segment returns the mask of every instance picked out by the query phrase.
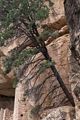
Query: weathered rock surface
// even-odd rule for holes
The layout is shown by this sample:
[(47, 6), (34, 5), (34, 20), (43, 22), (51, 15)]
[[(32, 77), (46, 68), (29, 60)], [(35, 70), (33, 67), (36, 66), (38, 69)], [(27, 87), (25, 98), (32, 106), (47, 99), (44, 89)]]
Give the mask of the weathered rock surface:
[[(22, 82), (18, 83), (18, 85), (16, 89), (16, 94), (15, 94), (17, 97), (15, 99), (14, 119), (15, 120), (19, 120), (17, 119), (24, 120), (27, 116), (27, 119), (32, 120), (36, 119), (37, 120), (41, 119), (49, 114), (51, 110), (54, 107), (58, 107), (61, 103), (62, 107), (64, 105), (70, 105), (67, 101), (66, 103), (66, 98), (63, 93), (58, 83), (55, 78), (52, 74), (51, 70), (49, 69), (48, 69), (44, 72), (38, 77), (37, 75), (37, 71), (39, 67), (40, 63), (39, 65), (36, 65), (40, 62), (41, 64), (42, 60), (41, 59), (43, 58), (41, 54), (38, 54), (34, 60), (33, 62), (34, 62), (34, 64), (31, 64), (26, 70), (24, 75), (22, 79)], [(68, 56), (69, 36), (68, 34), (64, 35), (63, 36), (56, 39), (50, 44), (47, 47), (49, 51), (49, 53), (55, 63), (55, 64), (61, 75), (68, 89), (70, 90), (69, 77), (69, 72), (68, 74), (69, 69)], [(39, 108), (39, 115), (37, 114), (39, 116), (35, 116), (34, 114), (31, 114), (31, 111), (35, 109), (41, 105), (42, 104), (41, 108)], [(30, 77), (34, 75), (34, 74), (36, 75), (32, 78)], [(28, 78), (31, 82), (28, 83)], [(24, 76), (26, 78), (23, 80)], [(42, 84), (42, 87), (39, 86)], [(51, 76), (53, 77), (50, 78), (50, 76)], [(26, 96), (23, 95), (26, 94)], [(49, 76), (49, 79), (46, 78), (48, 78)], [(22, 108), (24, 109), (19, 109)], [(37, 91), (36, 89), (37, 87)], [(64, 102), (63, 100), (64, 98)], [(28, 91), (29, 90), (31, 91)], [(28, 93), (29, 92), (31, 93)], [(59, 95), (60, 94), (62, 95)]]
[(3, 96), (0, 95), (0, 120), (13, 120), (13, 116), (14, 102), (14, 98), (13, 97), (9, 97)]
[[(65, 96), (60, 87), (57, 91), (56, 86), (57, 85), (59, 85), (54, 77), (54, 76), (50, 78), (44, 82), (45, 84), (41, 87), (39, 87), (40, 83), (41, 85), (43, 81), (49, 75), (51, 76), (52, 73), (50, 69), (47, 70), (38, 77), (36, 72), (34, 79), (32, 79), (30, 84), (27, 83), (27, 80), (37, 71), (39, 66), (38, 66), (34, 68), (35, 64), (40, 61), (41, 58), (43, 58), (41, 54), (38, 54), (35, 59), (35, 60), (39, 59), (36, 63), (30, 65), (26, 71), (25, 70), (25, 75), (20, 78), (20, 81), (17, 86), (15, 92), (15, 99), (14, 103), (13, 102), (9, 96), (9, 98), (11, 101), (8, 100), (3, 98), (0, 99), (0, 120), (76, 120), (75, 117), (75, 112), (74, 108), (71, 107), (69, 102), (66, 101)], [(70, 36), (69, 38), (68, 30), (64, 13), (64, 8), (63, 4), (64, 0), (54, 0), (54, 4), (52, 8), (51, 9), (49, 18), (42, 22), (42, 26), (44, 27), (46, 26), (51, 27), (57, 30), (58, 30), (58, 35), (57, 37), (48, 39), (46, 42), (47, 47), (49, 51), (49, 53), (53, 60), (64, 82), (69, 90), (70, 90), (71, 80), (69, 72), (70, 66), (71, 63), (68, 62), (70, 62), (68, 58), (70, 57), (69, 46), (69, 42)], [(6, 77), (3, 73), (2, 57), (0, 57), (0, 94), (3, 95), (10, 96), (14, 96), (14, 90), (12, 86), (13, 82), (12, 80), (13, 76), (13, 72), (9, 73)], [(4, 55), (8, 55), (9, 51), (16, 47), (16, 46), (21, 44), (24, 38), (22, 37), (21, 39), (14, 41), (13, 42), (13, 43), (6, 47), (1, 48), (1, 49), (4, 54)], [(26, 84), (24, 79), (22, 82), (22, 80), (26, 74), (27, 78), (26, 79)], [(27, 95), (27, 93), (28, 93), (27, 88), (30, 90), (32, 89), (32, 92), (31, 90), (29, 95)], [(80, 112), (79, 109), (78, 110), (76, 106), (77, 113)], [(39, 112), (34, 110), (40, 110), (39, 113), (40, 114), (35, 114)], [(54, 107), (57, 107), (60, 106), (62, 107), (56, 108), (54, 110)], [(54, 87), (56, 89), (53, 95), (54, 88), (53, 90)], [(39, 91), (36, 91), (37, 86)], [(65, 98), (64, 102), (61, 101)], [(41, 105), (41, 102), (43, 106), (38, 106)], [(13, 109), (13, 104), (14, 104), (14, 109), (14, 110)], [(31, 71), (32, 67), (34, 69)], [(29, 71), (31, 73), (28, 75)], [(49, 91), (51, 93), (48, 95)], [(51, 91), (50, 91), (52, 88), (52, 94)], [(46, 0), (46, 4), (47, 4), (47, 0)], [(24, 94), (26, 93), (26, 97)], [(79, 97), (78, 95), (78, 99), (80, 99)], [(14, 111), (14, 114), (13, 115), (13, 111)], [(75, 91), (77, 91), (76, 88)], [(58, 95), (61, 94), (61, 96)], [(29, 42), (28, 45), (30, 44)], [(46, 100), (44, 99), (47, 98)]]
[(75, 112), (73, 107), (65, 106), (64, 107), (60, 107), (56, 108), (53, 110), (52, 111), (48, 116), (42, 119), (43, 120), (71, 120), (75, 119), (74, 112)]
[(64, 13), (64, 3), (63, 5), (64, 0), (53, 0), (55, 1), (51, 1), (54, 3), (51, 9), (50, 14), (48, 18), (42, 22), (42, 25), (43, 27), (48, 26), (58, 30), (59, 29), (65, 25), (66, 23), (66, 19)]
[[(19, 46), (22, 42), (24, 38), (24, 36), (21, 37), (23, 38), (19, 38), (15, 40), (17, 41), (13, 40), (12, 44), (11, 42), (7, 47), (2, 47), (0, 48), (3, 53), (4, 54), (0, 56), (0, 68), (1, 68), (0, 72), (1, 72), (0, 76), (1, 80), (0, 85), (3, 90), (4, 87), (4, 91), (7, 91), (5, 92), (2, 92), (2, 89), (1, 91), (3, 95), (5, 93), (6, 96), (8, 93), (7, 90), (8, 92), (8, 88), (10, 93), (9, 94), (10, 96), (11, 94), (11, 90), (12, 92), (12, 96), (14, 94), (14, 90), (12, 89), (12, 85), (13, 81), (12, 80), (13, 76), (13, 72), (8, 75), (9, 76), (4, 75), (2, 69), (3, 69), (2, 60), (3, 62), (2, 57), (3, 56), (7, 55), (6, 56), (9, 54), (9, 50), (10, 51), (17, 46)], [(67, 27), (63, 27), (66, 23), (64, 13), (63, 0), (56, 0), (58, 1), (54, 0), (54, 3), (52, 9), (51, 7), (52, 10), (50, 12), (50, 16), (47, 20), (42, 23), (43, 25), (43, 23), (48, 25), (50, 23), (51, 24), (52, 23), (51, 27), (55, 25), (57, 24), (56, 29), (60, 29), (59, 33), (61, 34), (59, 35), (63, 34), (61, 35), (65, 34), (67, 29), (65, 28)], [(48, 42), (49, 45), (53, 40), (49, 41)], [(60, 27), (58, 23), (62, 24), (60, 25)], [(59, 28), (57, 28), (58, 25)]]
[(4, 54), (1, 54), (3, 52), (0, 52), (0, 93), (2, 95), (10, 96), (14, 96), (15, 92), (13, 91), (15, 91), (12, 86), (13, 82), (13, 77), (9, 75), (9, 76), (5, 74), (4, 75), (3, 66), (3, 60), (5, 56)]

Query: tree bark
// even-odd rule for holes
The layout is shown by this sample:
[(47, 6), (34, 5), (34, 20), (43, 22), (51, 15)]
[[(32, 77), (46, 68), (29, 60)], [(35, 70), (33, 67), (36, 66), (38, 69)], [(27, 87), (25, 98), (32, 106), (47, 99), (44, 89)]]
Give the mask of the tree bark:
[(80, 103), (80, 0), (65, 0), (64, 2), (65, 14), (66, 16), (69, 29), (71, 39), (70, 37), (70, 51), (71, 49), (70, 61), (71, 65), (70, 63), (70, 76), (72, 91), (74, 98), (74, 99), (76, 106), (76, 110), (77, 108), (76, 113), (76, 118), (79, 120), (80, 118), (80, 113), (79, 115), (80, 111), (79, 109)]

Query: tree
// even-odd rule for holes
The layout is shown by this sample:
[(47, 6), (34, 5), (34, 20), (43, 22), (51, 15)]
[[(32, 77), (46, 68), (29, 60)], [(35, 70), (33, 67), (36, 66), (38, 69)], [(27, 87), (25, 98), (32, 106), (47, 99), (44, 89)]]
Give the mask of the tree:
[[(64, 92), (66, 96), (72, 105), (73, 106), (74, 106), (74, 102), (73, 98), (71, 94), (66, 87), (61, 77), (54, 64), (54, 63), (49, 55), (48, 51), (46, 47), (45, 41), (43, 36), (46, 34), (43, 35), (44, 32), (40, 33), (39, 33), (38, 29), (39, 27), (40, 21), (48, 17), (49, 13), (49, 9), (47, 5), (45, 5), (43, 0), (34, 0), (36, 1), (30, 0), (22, 0), (18, 1), (14, 0), (7, 0), (9, 1), (0, 0), (0, 16), (1, 26), (0, 41), (1, 45), (4, 45), (6, 43), (5, 40), (6, 39), (7, 41), (9, 37), (10, 38), (14, 36), (19, 37), (17, 36), (21, 36), (21, 34), (25, 34), (27, 39), (31, 40), (32, 44), (34, 45), (34, 49), (30, 48), (32, 49), (25, 50), (27, 41), (26, 38), (22, 45), (16, 48), (16, 50), (13, 50), (12, 55), (10, 58), (11, 61), (8, 61), (9, 66), (8, 67), (10, 66), (10, 70), (9, 68), (6, 72), (9, 72), (11, 69), (12, 64), (13, 66), (13, 61), (18, 58), (16, 57), (19, 56), (21, 52), (26, 53), (24, 54), (23, 58), (24, 58), (24, 56), (27, 57), (30, 55), (32, 56), (33, 55), (39, 53), (37, 52), (41, 52), (47, 62), (48, 65), (54, 74), (54, 75), (58, 81), (60, 85), (60, 86)], [(21, 61), (16, 61), (16, 63), (22, 64), (23, 63), (22, 61), (26, 59), (23, 59), (22, 59), (21, 63), (19, 62)], [(50, 32), (48, 32), (48, 29), (46, 29), (48, 34), (47, 38), (48, 36), (49, 38)], [(50, 5), (51, 7), (52, 2), (49, 0)], [(17, 51), (16, 53), (13, 51)]]

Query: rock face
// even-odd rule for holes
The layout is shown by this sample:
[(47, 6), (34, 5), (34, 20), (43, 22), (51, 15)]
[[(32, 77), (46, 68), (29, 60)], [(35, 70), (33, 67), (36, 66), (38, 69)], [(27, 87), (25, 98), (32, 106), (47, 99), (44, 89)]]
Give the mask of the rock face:
[(13, 120), (13, 116), (14, 102), (14, 98), (13, 97), (9, 97), (3, 96), (0, 95), (0, 120)]
[[(76, 11), (78, 11), (78, 6), (80, 6), (80, 1), (78, 0), (79, 1), (74, 0), (74, 3), (73, 1), (65, 0), (65, 5), (64, 3), (65, 11), (65, 12), (67, 20), (69, 26), (70, 36), (71, 36), (70, 43), (71, 43), (70, 45), (71, 51), (69, 59), (71, 63), (70, 66), (70, 80), (71, 84), (72, 92), (74, 98), (75, 104), (76, 108), (75, 106), (76, 114), (76, 119), (79, 120), (80, 118), (80, 23), (79, 25), (80, 21), (80, 18), (78, 12), (76, 12), (76, 15), (75, 12)], [(73, 12), (70, 12), (71, 11)]]
[(63, 106), (65, 107), (59, 107), (53, 110), (52, 111), (48, 116), (42, 119), (43, 120), (71, 120), (75, 119), (74, 112), (74, 108), (67, 106)]
[[(38, 54), (34, 60), (33, 63), (35, 64), (30, 64), (25, 72), (25, 77), (27, 77), (23, 80), (24, 76), (18, 85), (16, 89), (16, 94), (15, 94), (17, 97), (15, 99), (14, 119), (18, 120), (20, 115), (22, 119), (23, 120), (25, 120), (27, 114), (28, 119), (30, 120), (30, 116), (32, 116), (31, 120), (32, 120), (36, 119), (37, 120), (41, 119), (46, 115), (48, 115), (53, 107), (58, 107), (60, 103), (63, 107), (63, 105), (68, 105), (71, 103), (66, 102), (66, 98), (61, 89), (59, 86), (58, 81), (57, 83), (56, 79), (52, 73), (50, 69), (46, 69), (46, 71), (40, 74), (39, 78), (37, 72), (37, 71), (41, 63), (43, 58), (41, 54)], [(58, 38), (55, 40), (50, 44), (47, 47), (50, 55), (55, 62), (55, 64), (57, 67), (68, 89), (70, 90), (69, 78), (68, 73), (69, 66), (68, 65), (68, 51), (69, 35), (67, 34), (63, 36), (59, 38)], [(35, 118), (36, 113), (35, 109), (39, 109), (39, 114), (37, 119), (37, 117), (37, 115)], [(35, 112), (35, 115), (30, 115), (32, 110), (33, 110), (33, 114)], [(31, 82), (28, 83), (28, 78)], [(25, 97), (24, 95), (25, 94), (29, 97)], [(42, 108), (37, 108), (37, 107), (41, 107)], [(25, 109), (20, 109), (20, 108), (24, 108)], [(34, 76), (33, 78), (30, 76)], [(22, 107), (25, 106), (27, 107)], [(36, 72), (36, 76), (35, 74)]]
[[(54, 3), (52, 7), (53, 8), (49, 7), (51, 8), (49, 19), (48, 17), (45, 21), (43, 21), (42, 25), (43, 27), (46, 26), (46, 25), (55, 29), (59, 29), (65, 25), (66, 23), (66, 19), (64, 13), (64, 3), (63, 5), (64, 0), (56, 0), (58, 1), (55, 0), (51, 2), (53, 2)], [(47, 3), (46, 2), (46, 4), (47, 4)]]
[[(24, 36), (18, 40), (17, 39), (15, 43), (13, 40), (13, 43), (6, 47), (0, 48), (1, 49), (0, 62), (0, 120), (76, 120), (75, 115), (75, 108), (72, 107), (66, 98), (56, 79), (49, 68), (42, 72), (40, 76), (37, 75), (37, 71), (40, 66), (42, 62), (43, 57), (41, 54), (37, 54), (37, 55), (34, 60), (34, 64), (28, 65), (30, 66), (26, 69), (24, 74), (20, 79), (17, 85), (15, 90), (14, 91), (13, 84), (13, 77), (14, 79), (13, 71), (10, 73), (6, 75), (3, 74), (3, 70), (2, 59), (4, 59), (5, 55), (7, 56), (10, 50), (21, 44), (24, 38)], [(71, 93), (71, 86), (69, 70), (70, 68), (70, 64), (71, 64), (69, 59), (70, 55), (69, 46), (70, 38), (68, 32), (68, 28), (66, 24), (66, 21), (64, 13), (64, 6), (63, 4), (64, 0), (54, 0), (54, 3), (51, 9), (49, 18), (42, 22), (42, 27), (48, 26), (53, 28), (57, 30), (59, 34), (55, 37), (47, 40), (46, 41), (47, 48), (51, 57), (61, 76), (66, 86), (69, 90)], [(75, 89), (75, 94), (77, 90), (80, 92), (80, 91), (77, 86), (77, 89)], [(35, 74), (34, 79), (32, 76)], [(46, 4), (47, 4), (47, 0), (46, 0)], [(29, 42), (28, 45), (30, 44)], [(14, 99), (15, 96), (15, 101)]]

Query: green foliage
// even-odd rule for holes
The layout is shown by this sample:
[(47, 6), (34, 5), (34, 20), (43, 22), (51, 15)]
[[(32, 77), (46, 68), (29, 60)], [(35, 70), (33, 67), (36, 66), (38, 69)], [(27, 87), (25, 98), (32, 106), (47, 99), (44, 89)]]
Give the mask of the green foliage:
[(3, 46), (6, 39), (7, 40), (9, 39), (7, 38), (12, 38), (15, 33), (16, 32), (12, 29), (7, 29), (2, 32), (0, 32), (0, 46)]
[[(40, 74), (43, 73), (46, 69), (50, 68), (50, 67), (53, 63), (53, 62), (47, 60), (43, 62), (39, 65), (39, 72)], [(55, 64), (56, 63), (54, 63), (54, 64)]]
[[(16, 36), (17, 32), (18, 30), (19, 32), (19, 28), (22, 28), (22, 19), (26, 24), (26, 30), (24, 26), (23, 25), (23, 29), (25, 30), (25, 32), (29, 33), (29, 31), (31, 31), (35, 22), (36, 25), (37, 21), (39, 21), (43, 20), (47, 18), (49, 14), (49, 10), (48, 6), (44, 4), (44, 0), (18, 0), (20, 1), (14, 0), (0, 0), (0, 21), (1, 25), (0, 38), (0, 46), (4, 45), (6, 39), (7, 41), (9, 37), (10, 38), (14, 36)], [(20, 53), (16, 51), (13, 51), (11, 55), (12, 56), (7, 57), (5, 61), (4, 60), (5, 72), (7, 73), (14, 67), (20, 67), (18, 66), (24, 64), (24, 62), (25, 62), (27, 58), (32, 57), (33, 55), (38, 53), (37, 48), (35, 51), (35, 47), (34, 49), (28, 49), (22, 50), (22, 52)], [(53, 32), (54, 31), (46, 28), (45, 29), (44, 31), (43, 29), (43, 34), (42, 32), (40, 36), (43, 38), (44, 36), (46, 40)], [(53, 3), (51, 2), (50, 1), (50, 0), (49, 1), (49, 4)], [(22, 34), (22, 31), (21, 32)]]
[(14, 64), (17, 68), (18, 66), (23, 64), (26, 60), (26, 58), (29, 58), (35, 55), (36, 53), (37, 55), (37, 51), (38, 52), (36, 48), (32, 49), (26, 49), (21, 52), (16, 59), (14, 63)]
[(13, 88), (16, 88), (18, 81), (17, 77), (16, 76), (15, 74), (15, 78), (13, 80)]
[(38, 50), (35, 48), (32, 49), (32, 48), (28, 49), (24, 49), (21, 53), (15, 51), (10, 55), (12, 56), (7, 57), (5, 61), (4, 60), (5, 73), (6, 73), (10, 72), (11, 68), (15, 67), (19, 67), (20, 65), (24, 64), (25, 61), (31, 57), (38, 53)]
[(38, 11), (36, 15), (36, 19), (39, 20), (43, 20), (47, 18), (49, 14), (49, 10), (47, 6), (45, 6), (39, 10)]
[(52, 36), (52, 35), (55, 31), (55, 30), (51, 28), (45, 27), (41, 33), (40, 36), (42, 39), (47, 40), (48, 38), (48, 37)]
[[(26, 19), (29, 17), (35, 17), (32, 19), (37, 20), (39, 19), (40, 20), (48, 17), (48, 14), (49, 10), (47, 6), (45, 5), (44, 4), (44, 0), (34, 0), (36, 1), (28, 0), (21, 0), (17, 1), (15, 0), (9, 1), (11, 0), (8, 1), (0, 0), (0, 6), (5, 14), (5, 16), (4, 14), (5, 18), (4, 21), (7, 23), (4, 23), (8, 25), (7, 26), (12, 22), (15, 22), (16, 19), (17, 21), (22, 17), (24, 17)], [(2, 7), (3, 5), (3, 9)]]
[[(28, 31), (32, 29), (32, 25), (33, 25), (35, 21), (35, 24), (37, 20), (42, 20), (47, 18), (49, 14), (49, 9), (47, 5), (44, 5), (44, 0), (34, 0), (36, 1), (30, 0), (18, 0), (20, 1), (12, 0), (0, 0), (0, 16), (1, 28), (5, 28), (5, 32), (4, 33), (0, 32), (0, 45), (3, 45), (5, 41), (6, 40), (12, 36), (13, 36), (13, 34), (15, 37), (16, 33), (14, 34), (13, 30), (16, 32), (15, 29), (19, 29), (20, 26), (21, 28), (21, 19), (23, 19), (27, 22), (27, 26), (28, 30), (27, 28)], [(10, 25), (13, 24), (13, 25), (11, 28)], [(14, 25), (14, 29), (13, 27)]]

